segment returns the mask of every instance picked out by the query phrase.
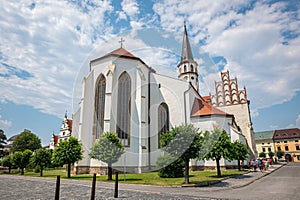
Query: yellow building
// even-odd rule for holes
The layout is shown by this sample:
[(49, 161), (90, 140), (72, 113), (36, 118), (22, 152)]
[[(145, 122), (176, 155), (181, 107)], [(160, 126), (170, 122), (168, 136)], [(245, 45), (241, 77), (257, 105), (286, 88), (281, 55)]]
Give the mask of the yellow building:
[(275, 130), (273, 138), (274, 143), (275, 147), (275, 151), (277, 151), (279, 150), (283, 151), (286, 159), (287, 160), (291, 162), (300, 162), (300, 129), (298, 128), (293, 128), (291, 129)]
[(275, 153), (273, 138), (273, 136), (275, 131), (265, 131), (261, 132), (257, 132), (253, 135), (255, 136), (256, 149), (258, 153), (258, 154), (262, 152), (266, 153), (266, 156), (269, 157), (268, 154), (268, 152), (272, 152)]

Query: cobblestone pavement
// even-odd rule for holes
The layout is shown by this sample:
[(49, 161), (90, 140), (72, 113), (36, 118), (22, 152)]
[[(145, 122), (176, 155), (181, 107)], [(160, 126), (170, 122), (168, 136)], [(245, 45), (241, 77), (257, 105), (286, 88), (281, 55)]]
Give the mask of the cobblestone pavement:
[[(245, 186), (281, 167), (281, 165), (272, 166), (267, 172), (250, 172), (246, 174), (222, 180), (221, 182), (213, 185), (209, 185), (205, 187), (165, 187), (141, 185), (136, 185), (124, 184), (120, 181), (119, 188), (119, 199), (133, 199), (131, 200), (139, 199), (210, 199), (210, 192), (216, 192), (220, 190), (226, 190)], [(10, 199), (8, 200), (21, 199), (54, 199), (55, 191), (56, 179), (50, 178), (32, 177), (9, 175), (0, 175), (0, 195), (3, 200)], [(61, 179), (60, 195), (60, 199), (90, 199), (91, 193), (91, 181), (82, 181), (65, 179)], [(95, 195), (96, 199), (114, 199), (114, 184), (111, 183), (97, 182), (96, 187), (96, 193)]]

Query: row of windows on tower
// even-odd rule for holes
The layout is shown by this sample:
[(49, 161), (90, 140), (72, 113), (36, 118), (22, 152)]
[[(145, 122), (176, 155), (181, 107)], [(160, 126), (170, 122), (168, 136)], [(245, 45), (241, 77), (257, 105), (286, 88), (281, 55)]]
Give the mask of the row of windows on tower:
[(180, 73), (189, 72), (187, 71), (192, 72), (196, 72), (196, 68), (194, 68), (194, 67), (191, 63), (189, 71), (187, 68), (188, 68), (187, 65), (184, 65), (182, 70), (182, 68), (180, 68)]
[[(117, 109), (117, 119), (116, 132), (121, 140), (122, 144), (126, 146), (130, 146), (130, 138), (131, 106), (130, 96), (131, 92), (131, 80), (129, 74), (125, 72), (120, 75), (118, 82), (118, 86)], [(95, 108), (95, 131), (96, 139), (100, 137), (100, 135), (104, 130), (104, 122), (105, 100), (105, 93), (106, 81), (105, 77), (101, 74), (97, 82), (96, 88), (95, 103), (96, 101)], [(160, 135), (168, 131), (169, 129), (169, 112), (167, 104), (161, 103), (158, 108), (158, 147), (160, 142)]]

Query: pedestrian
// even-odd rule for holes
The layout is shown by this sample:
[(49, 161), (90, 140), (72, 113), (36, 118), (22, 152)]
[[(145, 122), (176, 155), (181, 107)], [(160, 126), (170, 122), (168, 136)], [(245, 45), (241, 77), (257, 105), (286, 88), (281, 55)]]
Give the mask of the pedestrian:
[(258, 165), (259, 168), (261, 172), (263, 172), (262, 169), (262, 160), (261, 159), (257, 159)]
[(257, 166), (257, 164), (255, 160), (253, 158), (252, 163), (253, 171), (256, 172)]

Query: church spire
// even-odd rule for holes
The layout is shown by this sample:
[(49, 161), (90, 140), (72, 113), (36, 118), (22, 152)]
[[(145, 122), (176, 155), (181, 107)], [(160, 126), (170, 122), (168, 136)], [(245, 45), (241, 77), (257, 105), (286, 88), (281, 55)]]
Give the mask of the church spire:
[(194, 88), (198, 91), (199, 86), (198, 79), (198, 72), (197, 68), (198, 66), (197, 62), (194, 61), (192, 52), (190, 44), (188, 37), (186, 26), (185, 22), (184, 24), (184, 32), (182, 45), (181, 60), (179, 64), (177, 65), (178, 69), (178, 78), (186, 81), (191, 83)]
[(186, 24), (184, 21), (184, 33), (182, 45), (181, 62), (185, 60), (192, 61), (193, 59), (193, 57), (189, 41), (187, 32), (186, 28)]

